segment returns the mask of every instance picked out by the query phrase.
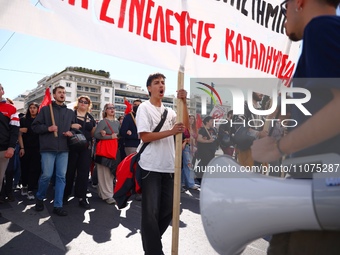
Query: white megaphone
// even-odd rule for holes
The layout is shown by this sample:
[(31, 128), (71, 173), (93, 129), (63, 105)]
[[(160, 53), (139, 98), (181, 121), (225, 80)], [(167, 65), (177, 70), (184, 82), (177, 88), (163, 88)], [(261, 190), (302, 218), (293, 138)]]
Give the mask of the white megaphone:
[[(249, 243), (257, 239), (271, 234), (304, 230), (340, 230), (340, 166), (340, 156), (336, 154), (326, 154), (322, 155), (288, 160), (280, 167), (285, 171), (295, 169), (306, 169), (309, 162), (309, 171), (314, 167), (313, 179), (287, 179), (267, 176), (257, 173), (249, 172), (249, 170), (242, 167), (230, 157), (225, 155), (214, 158), (205, 169), (201, 187), (200, 200), (201, 216), (206, 234), (211, 245), (218, 253), (232, 255), (241, 253)], [(333, 169), (333, 173), (322, 173), (329, 171)]]

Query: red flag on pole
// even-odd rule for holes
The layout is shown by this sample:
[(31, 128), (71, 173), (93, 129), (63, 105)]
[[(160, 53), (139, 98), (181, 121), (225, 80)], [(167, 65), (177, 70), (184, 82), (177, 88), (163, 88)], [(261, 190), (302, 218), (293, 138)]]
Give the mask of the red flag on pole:
[(201, 127), (203, 122), (202, 121), (200, 114), (197, 113), (196, 116), (196, 126), (197, 130)]
[(50, 91), (50, 90), (48, 87), (45, 92), (45, 95), (41, 104), (40, 105), (38, 112), (39, 112), (42, 107), (46, 106), (51, 104), (52, 102)]
[(125, 98), (124, 99), (124, 103), (126, 106), (125, 113), (124, 111), (125, 115), (130, 113), (132, 109), (132, 104), (130, 104), (128, 100)]

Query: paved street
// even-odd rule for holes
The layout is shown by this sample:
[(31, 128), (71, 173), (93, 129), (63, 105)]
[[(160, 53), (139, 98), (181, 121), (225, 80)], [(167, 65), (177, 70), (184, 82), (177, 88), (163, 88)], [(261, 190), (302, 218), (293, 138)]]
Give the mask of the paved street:
[[(19, 191), (15, 192), (16, 201), (0, 205), (0, 211), (3, 216), (0, 220), (0, 255), (59, 255), (66, 254), (70, 255), (89, 254), (105, 255), (110, 254), (126, 255), (143, 254), (140, 235), (140, 212), (141, 202), (131, 200), (127, 209), (120, 211), (115, 206), (107, 204), (99, 199), (95, 190), (91, 186), (89, 196), (92, 209), (86, 210), (79, 207), (76, 200), (72, 200), (65, 207), (69, 214), (65, 217), (59, 217), (52, 213), (53, 205), (51, 201), (53, 197), (53, 188), (50, 188), (44, 211), (38, 213), (34, 209), (34, 201), (30, 201), (20, 195)], [(212, 255), (217, 254), (210, 245), (204, 232), (199, 211), (199, 191), (188, 191), (181, 194), (181, 201), (179, 254)], [(267, 247), (267, 242), (261, 239), (250, 244), (243, 254), (250, 255), (264, 255)], [(164, 251), (166, 255), (171, 254), (171, 246), (172, 228), (170, 226), (163, 237)]]

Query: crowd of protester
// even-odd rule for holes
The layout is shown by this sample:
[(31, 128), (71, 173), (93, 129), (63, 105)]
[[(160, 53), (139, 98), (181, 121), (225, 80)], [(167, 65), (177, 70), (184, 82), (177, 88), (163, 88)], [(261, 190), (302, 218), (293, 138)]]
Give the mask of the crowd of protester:
[[(21, 195), (26, 196), (28, 200), (37, 200), (36, 210), (43, 210), (43, 200), (46, 194), (46, 190), (50, 183), (55, 186), (57, 195), (55, 207), (57, 215), (68, 215), (62, 206), (68, 203), (69, 198), (73, 196), (77, 198), (80, 206), (86, 209), (91, 207), (87, 197), (88, 184), (92, 182), (92, 187), (97, 188), (98, 196), (108, 204), (115, 204), (113, 194), (115, 179), (116, 162), (121, 160), (131, 153), (135, 153), (141, 141), (136, 126), (136, 115), (138, 108), (142, 101), (138, 99), (133, 101), (131, 112), (117, 117), (115, 113), (115, 106), (111, 102), (105, 105), (101, 122), (95, 121), (91, 114), (92, 103), (90, 97), (80, 95), (74, 107), (74, 111), (69, 110), (69, 125), (82, 131), (87, 141), (87, 147), (75, 147), (67, 146), (67, 128), (62, 131), (53, 129), (56, 124), (49, 123), (51, 117), (47, 108), (39, 113), (39, 106), (36, 102), (29, 103), (26, 113), (20, 115), (20, 126), (13, 156), (10, 159), (5, 172), (0, 197), (0, 203), (11, 202), (15, 200), (13, 189), (21, 189)], [(239, 116), (233, 116), (233, 110), (229, 111), (223, 117), (227, 122), (216, 126), (213, 117), (209, 116), (204, 117), (201, 124), (197, 122), (195, 115), (189, 115), (189, 123), (182, 135), (182, 172), (181, 176), (182, 184), (181, 192), (199, 189), (203, 173), (196, 170), (208, 165), (209, 161), (215, 157), (217, 150), (221, 149), (222, 153), (238, 160), (241, 165), (255, 164), (250, 157), (250, 148), (240, 150), (236, 144), (232, 142), (232, 137), (238, 128), (231, 126), (232, 120), (238, 124), (242, 120), (247, 120), (253, 116), (247, 116), (247, 103), (245, 103), (245, 115)], [(101, 156), (95, 156), (97, 141), (117, 138), (117, 159), (108, 158)], [(66, 110), (64, 92), (64, 88), (60, 86), (55, 88), (53, 93), (55, 107)], [(44, 134), (52, 135), (57, 132), (64, 143), (64, 148), (54, 148)], [(261, 104), (263, 95), (255, 92), (253, 98), (253, 104), (256, 109), (264, 108)], [(278, 140), (284, 133), (282, 127), (276, 127), (274, 133)], [(68, 162), (61, 174), (57, 174), (62, 163), (58, 164), (58, 160), (62, 162)], [(253, 130), (258, 139), (260, 134), (267, 135), (269, 131)], [(231, 143), (225, 144), (221, 141), (226, 133)], [(143, 196), (136, 194), (134, 199), (141, 201)], [(42, 167), (49, 167), (46, 171), (42, 176)], [(60, 154), (58, 150), (63, 152), (64, 158)], [(44, 190), (38, 191), (39, 185)], [(52, 159), (49, 158), (52, 150)], [(56, 102), (61, 102), (58, 106)]]

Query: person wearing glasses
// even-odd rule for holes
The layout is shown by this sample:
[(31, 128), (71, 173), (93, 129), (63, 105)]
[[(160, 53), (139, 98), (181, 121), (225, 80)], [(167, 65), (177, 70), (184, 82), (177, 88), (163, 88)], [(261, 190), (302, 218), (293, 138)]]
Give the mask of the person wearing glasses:
[(92, 139), (94, 134), (96, 123), (93, 117), (90, 113), (92, 106), (91, 99), (87, 96), (80, 96), (77, 101), (74, 107), (74, 111), (76, 118), (76, 122), (82, 126), (78, 129), (83, 133), (86, 138), (88, 143), (86, 147), (71, 147), (69, 154), (67, 171), (66, 176), (66, 184), (64, 192), (64, 204), (67, 204), (69, 196), (71, 196), (73, 187), (74, 179), (75, 181), (74, 192), (74, 196), (78, 198), (78, 205), (83, 208), (87, 209), (91, 207), (86, 197), (89, 173), (92, 157), (91, 159)]
[[(114, 177), (113, 173), (115, 170), (116, 165), (115, 163), (115, 159), (111, 158), (107, 158), (103, 156), (99, 156), (95, 155), (95, 161), (97, 166), (98, 184), (97, 188), (98, 190), (98, 196), (108, 204), (114, 204), (115, 202), (113, 195), (114, 186), (113, 185), (114, 181)], [(115, 119), (115, 107), (112, 103), (108, 103), (104, 105), (103, 115), (103, 119), (99, 122), (95, 131), (94, 136), (98, 142), (99, 140), (118, 139), (119, 137), (119, 131), (120, 125), (119, 121)], [(118, 141), (117, 146), (116, 151), (118, 151)], [(119, 154), (117, 152), (117, 157)]]
[[(340, 102), (340, 84), (339, 79), (326, 79), (328, 78), (340, 78), (340, 17), (336, 15), (336, 10), (340, 3), (340, 0), (288, 0), (281, 3), (281, 8), (287, 19), (285, 25), (286, 33), (292, 41), (303, 40), (302, 51), (293, 77), (292, 86), (304, 88), (310, 91), (311, 99), (303, 105), (312, 115), (306, 116), (294, 106), (291, 113), (291, 118), (297, 121), (298, 125), (291, 130), (288, 134), (277, 141), (271, 137), (267, 137), (255, 141), (252, 147), (252, 154), (255, 159), (262, 162), (274, 161), (287, 154), (291, 157), (298, 157), (315, 155), (327, 153), (335, 153), (340, 154), (340, 120), (339, 116)], [(305, 231), (300, 231), (273, 235), (267, 254), (339, 254), (340, 248), (340, 231)], [(299, 177), (306, 178), (312, 178), (312, 174), (301, 172)], [(302, 94), (295, 93), (292, 97), (297, 98)], [(289, 173), (293, 178), (298, 176), (293, 173)]]

